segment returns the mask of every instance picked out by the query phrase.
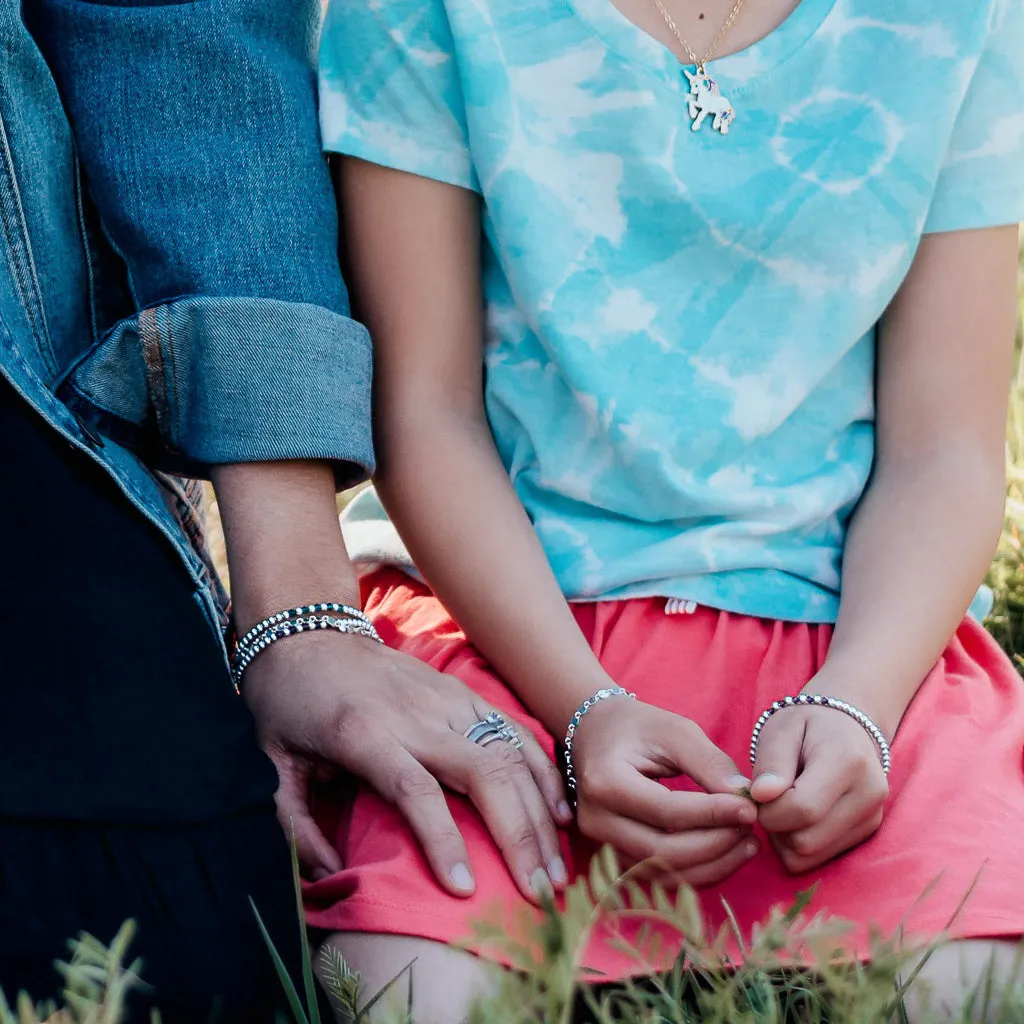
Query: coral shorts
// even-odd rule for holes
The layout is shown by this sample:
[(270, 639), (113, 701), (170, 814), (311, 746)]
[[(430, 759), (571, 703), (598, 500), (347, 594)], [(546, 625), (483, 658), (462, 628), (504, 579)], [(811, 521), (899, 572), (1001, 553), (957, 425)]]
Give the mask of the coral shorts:
[[(759, 854), (725, 882), (700, 893), (710, 927), (723, 924), (725, 899), (745, 934), (776, 905), (789, 905), (799, 892), (817, 885), (809, 911), (847, 919), (857, 925), (842, 943), (853, 955), (868, 956), (872, 930), (928, 939), (947, 929), (955, 937), (1018, 937), (1024, 927), (1024, 684), (1007, 658), (979, 624), (966, 620), (917, 694), (894, 741), (891, 793), (882, 827), (871, 840), (807, 875), (788, 875), (767, 841)], [(574, 605), (578, 623), (609, 674), (641, 699), (695, 720), (715, 742), (744, 767), (754, 721), (770, 702), (800, 690), (824, 663), (832, 627), (755, 619), (699, 607), (690, 614), (667, 614), (664, 598)], [(369, 789), (321, 801), (317, 813), (322, 826), (336, 844), (346, 866), (340, 873), (304, 888), (309, 922), (321, 929), (406, 934), (450, 943), (470, 940), (474, 920), (521, 921), (526, 907), (475, 808), (458, 794), (447, 798), (466, 842), (478, 890), (469, 900), (450, 896), (435, 883), (415, 839), (398, 813)], [(381, 571), (365, 581), (368, 610), (387, 642), (461, 679), (493, 705), (535, 732), (552, 757), (556, 741), (525, 709), (467, 640), (430, 590), (395, 571)], [(592, 938), (583, 964), (607, 979), (638, 974), (638, 961), (615, 940), (636, 938), (637, 922), (612, 917)], [(571, 877), (586, 872), (595, 848), (571, 827), (562, 832), (563, 852)]]

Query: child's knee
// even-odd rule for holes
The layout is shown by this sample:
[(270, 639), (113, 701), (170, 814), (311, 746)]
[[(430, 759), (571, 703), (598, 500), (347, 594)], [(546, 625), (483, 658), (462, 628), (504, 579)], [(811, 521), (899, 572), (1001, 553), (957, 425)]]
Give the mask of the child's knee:
[[(475, 1000), (495, 990), (497, 969), (469, 953), (431, 940), (400, 935), (340, 932), (327, 937), (316, 956), (316, 969), (321, 982), (331, 995), (337, 1021), (341, 1024), (351, 1024), (353, 1008), (361, 1008), (384, 988), (388, 992), (376, 1005), (370, 1020), (394, 1020), (408, 1005), (412, 992), (412, 1017), (419, 1024), (454, 1024), (467, 1018)], [(347, 995), (339, 1000), (336, 990), (340, 984), (347, 984)], [(358, 994), (354, 979), (344, 980), (345, 970), (358, 975)]]
[[(1024, 979), (1022, 975), (1018, 940), (1002, 939), (968, 939), (951, 942), (935, 950), (926, 960), (906, 996), (905, 1004), (911, 1024), (941, 1024), (966, 1018), (981, 1024), (1008, 1019), (1005, 1015), (1008, 1007), (1015, 1005), (1011, 1000), (1018, 998), (1020, 1007), (1024, 1011), (1024, 999), (1018, 989)], [(917, 965), (912, 963), (904, 974), (909, 975)], [(970, 1005), (970, 1013), (964, 1017), (963, 1010)]]

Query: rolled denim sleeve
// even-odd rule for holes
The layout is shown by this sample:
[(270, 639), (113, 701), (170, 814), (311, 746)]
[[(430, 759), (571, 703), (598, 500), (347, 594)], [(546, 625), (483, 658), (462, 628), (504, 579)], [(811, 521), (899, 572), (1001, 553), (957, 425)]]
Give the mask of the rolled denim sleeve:
[(318, 131), (314, 61), (320, 13), (318, 0), (33, 0), (25, 14), (61, 88), (89, 191), (107, 239), (124, 261), (136, 314), (114, 325), (67, 374), (61, 393), (96, 416), (102, 428), (171, 471), (204, 476), (211, 464), (270, 459), (321, 458), (338, 462), (342, 484), (372, 469), (370, 406), (371, 351), (366, 330), (352, 319), (338, 261), (336, 211)]

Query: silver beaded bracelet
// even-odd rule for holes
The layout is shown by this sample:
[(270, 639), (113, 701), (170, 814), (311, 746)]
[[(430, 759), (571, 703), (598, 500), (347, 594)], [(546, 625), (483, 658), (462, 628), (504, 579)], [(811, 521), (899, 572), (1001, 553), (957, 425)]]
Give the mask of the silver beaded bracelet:
[(319, 602), (284, 610), (267, 617), (254, 625), (237, 643), (238, 648), (247, 645), (269, 629), (283, 622), (301, 617), (313, 615), (333, 614), (361, 621), (371, 626), (370, 621), (362, 610), (345, 604), (326, 602)]
[(591, 709), (595, 704), (612, 697), (624, 697), (635, 701), (637, 695), (618, 686), (601, 689), (582, 703), (573, 715), (568, 726), (563, 748), (564, 754), (565, 776), (571, 802), (575, 807), (576, 799), (577, 781), (575, 777), (572, 755), (572, 748), (575, 733), (582, 719)]
[(329, 629), (345, 634), (365, 636), (383, 645), (382, 639), (370, 620), (364, 616), (341, 618), (325, 614), (290, 615), (269, 624), (257, 632), (251, 631), (238, 643), (231, 666), (231, 674), (236, 690), (240, 690), (243, 675), (254, 659), (271, 645), (286, 637), (309, 631)]
[(800, 694), (776, 701), (762, 713), (755, 724), (752, 735), (749, 754), (751, 766), (755, 763), (760, 734), (764, 726), (774, 714), (787, 708), (798, 706), (818, 706), (827, 707), (847, 715), (867, 731), (876, 745), (884, 774), (888, 776), (891, 766), (891, 753), (889, 744), (884, 734), (866, 714), (854, 706), (837, 698), (822, 695)]

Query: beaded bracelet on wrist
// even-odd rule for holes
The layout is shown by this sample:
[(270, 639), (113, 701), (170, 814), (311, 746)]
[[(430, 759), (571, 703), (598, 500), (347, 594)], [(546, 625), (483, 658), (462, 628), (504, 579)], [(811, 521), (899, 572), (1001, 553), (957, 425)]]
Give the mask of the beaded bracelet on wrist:
[(575, 733), (581, 721), (594, 705), (606, 699), (613, 697), (622, 697), (635, 700), (637, 695), (628, 691), (622, 687), (614, 686), (599, 690), (595, 694), (583, 701), (571, 718), (563, 744), (563, 749), (565, 776), (570, 801), (575, 809), (576, 799), (577, 783), (572, 755), (572, 750)]
[(841, 712), (854, 720), (870, 735), (876, 746), (884, 773), (888, 776), (891, 766), (891, 753), (888, 741), (883, 733), (868, 716), (853, 705), (834, 697), (812, 694), (799, 694), (776, 701), (762, 713), (755, 724), (752, 735), (749, 754), (751, 766), (755, 763), (760, 734), (765, 725), (773, 715), (782, 710), (797, 706), (822, 706)]
[(238, 646), (244, 645), (254, 640), (269, 629), (283, 622), (306, 616), (329, 613), (369, 623), (370, 621), (360, 609), (348, 605), (329, 602), (320, 602), (281, 611), (265, 618), (253, 626), (238, 642)]
[(252, 639), (238, 645), (231, 666), (231, 674), (236, 690), (240, 690), (241, 680), (246, 670), (256, 657), (273, 644), (286, 637), (309, 631), (329, 629), (345, 634), (365, 636), (383, 645), (382, 639), (373, 625), (364, 615), (360, 618), (339, 618), (329, 615), (304, 615), (285, 619), (269, 626)]

